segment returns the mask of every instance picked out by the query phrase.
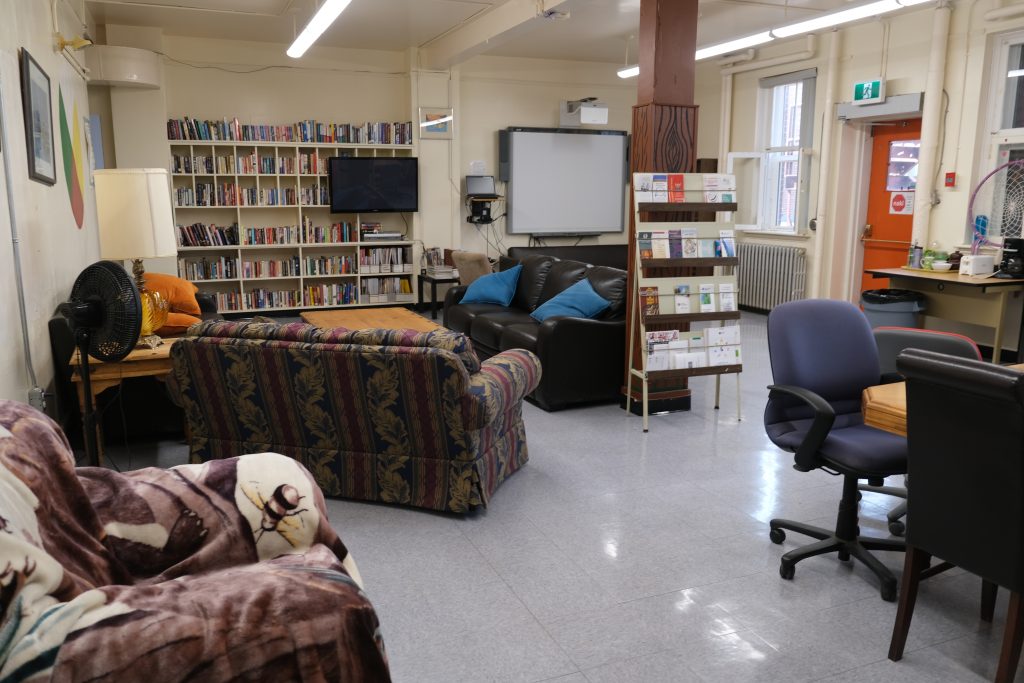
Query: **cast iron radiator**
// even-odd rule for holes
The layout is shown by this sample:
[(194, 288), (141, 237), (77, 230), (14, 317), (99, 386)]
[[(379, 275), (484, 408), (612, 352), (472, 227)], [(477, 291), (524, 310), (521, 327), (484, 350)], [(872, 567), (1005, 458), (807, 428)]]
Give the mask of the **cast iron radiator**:
[(744, 308), (769, 311), (777, 305), (805, 297), (806, 265), (806, 252), (805, 248), (744, 242), (737, 243), (737, 255), (739, 259), (738, 278), (738, 304)]

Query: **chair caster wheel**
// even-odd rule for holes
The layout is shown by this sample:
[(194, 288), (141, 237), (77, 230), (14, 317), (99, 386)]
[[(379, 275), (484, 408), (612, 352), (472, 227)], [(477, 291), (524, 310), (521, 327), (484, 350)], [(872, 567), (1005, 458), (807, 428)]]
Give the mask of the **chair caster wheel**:
[(839, 560), (845, 562), (850, 560), (850, 556), (849, 552), (843, 550), (839, 550), (837, 555)]
[(786, 535), (784, 530), (779, 528), (772, 528), (769, 533), (769, 537), (772, 543), (776, 544), (780, 544), (784, 542)]
[(901, 521), (893, 521), (888, 524), (888, 528), (891, 534), (895, 536), (904, 536), (906, 529), (905, 524)]
[(892, 583), (886, 582), (881, 588), (881, 598), (887, 602), (895, 602), (897, 598), (897, 586), (894, 580)]
[(793, 580), (795, 573), (795, 566), (784, 562), (780, 564), (779, 572), (782, 579), (787, 580)]

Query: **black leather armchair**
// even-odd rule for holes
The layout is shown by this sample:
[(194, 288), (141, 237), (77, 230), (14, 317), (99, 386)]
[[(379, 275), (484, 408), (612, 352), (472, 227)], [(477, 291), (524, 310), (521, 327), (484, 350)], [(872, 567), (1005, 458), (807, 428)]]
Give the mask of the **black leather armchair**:
[[(621, 390), (625, 352), (625, 316), (626, 272), (615, 268), (599, 266), (542, 255), (532, 255), (522, 259), (523, 268), (511, 306), (507, 307), (490, 304), (460, 304), (466, 288), (461, 286), (450, 289), (446, 295), (444, 311), (444, 326), (469, 335), (478, 354), (483, 358), (511, 348), (526, 348), (540, 357), (543, 370), (540, 386), (527, 398), (545, 410), (556, 410), (576, 404), (618, 400)], [(613, 303), (598, 319), (559, 317), (537, 322), (529, 314), (541, 304), (583, 278), (587, 278), (597, 293)], [(505, 260), (502, 264), (505, 270), (516, 263)]]
[(1010, 590), (1009, 608), (995, 681), (1013, 681), (1024, 640), (1024, 416), (1024, 375), (1015, 370), (929, 351), (912, 349), (899, 354), (897, 367), (907, 380), (907, 415), (909, 458), (907, 549), (899, 603), (888, 657), (895, 662), (902, 657), (916, 600), (919, 581), (949, 565), (929, 566), (931, 557), (940, 558), (982, 578), (981, 619), (992, 622), (997, 586)]

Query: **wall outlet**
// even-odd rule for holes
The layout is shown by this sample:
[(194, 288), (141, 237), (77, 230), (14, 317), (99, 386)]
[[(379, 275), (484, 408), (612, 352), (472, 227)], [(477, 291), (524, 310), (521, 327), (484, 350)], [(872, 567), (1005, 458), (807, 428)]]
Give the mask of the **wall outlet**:
[(39, 387), (34, 387), (28, 391), (28, 401), (29, 405), (41, 411), (45, 412), (46, 404), (45, 394), (43, 389)]

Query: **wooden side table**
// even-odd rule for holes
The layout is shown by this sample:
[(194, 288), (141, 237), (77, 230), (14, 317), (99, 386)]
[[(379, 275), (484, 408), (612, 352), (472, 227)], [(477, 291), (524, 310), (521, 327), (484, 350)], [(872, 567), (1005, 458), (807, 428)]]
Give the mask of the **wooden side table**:
[[(70, 362), (73, 372), (72, 380), (76, 385), (80, 404), (84, 408), (86, 399), (95, 409), (95, 398), (105, 390), (119, 385), (126, 378), (151, 376), (162, 378), (169, 374), (172, 368), (172, 362), (169, 355), (171, 347), (181, 338), (164, 338), (162, 344), (154, 349), (143, 347), (137, 347), (119, 362), (103, 362), (90, 357), (89, 364), (92, 396), (86, 397), (82, 380), (82, 369), (77, 349), (72, 356)], [(103, 446), (101, 429), (97, 420), (97, 442), (102, 456)]]
[(422, 309), (424, 302), (424, 282), (429, 282), (431, 286), (431, 302), (430, 307), (432, 319), (436, 320), (438, 307), (437, 294), (437, 284), (459, 284), (459, 278), (451, 276), (447, 277), (441, 277), (429, 275), (424, 271), (422, 271), (418, 280), (418, 308)]

